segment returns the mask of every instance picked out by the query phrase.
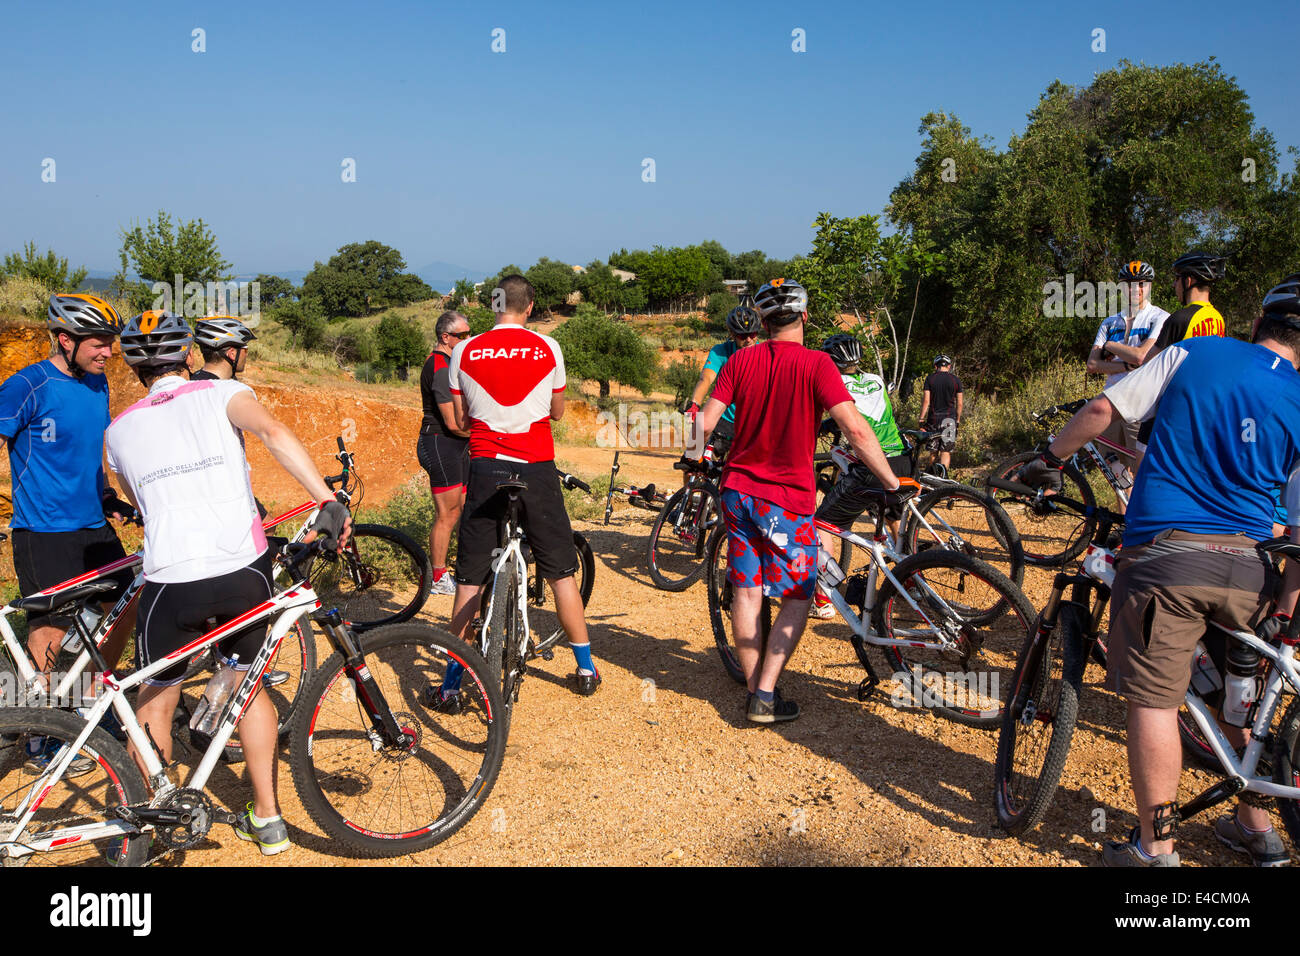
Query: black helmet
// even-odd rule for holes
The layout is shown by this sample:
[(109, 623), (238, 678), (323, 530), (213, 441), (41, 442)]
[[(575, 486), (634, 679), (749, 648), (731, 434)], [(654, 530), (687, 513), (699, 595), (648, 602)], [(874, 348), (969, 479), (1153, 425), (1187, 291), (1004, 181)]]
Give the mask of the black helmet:
[(196, 322), (194, 329), (194, 340), (197, 345), (210, 350), (223, 349), (228, 347), (245, 348), (256, 336), (241, 320), (230, 316), (210, 316)]
[(759, 289), (754, 298), (755, 305), (763, 321), (779, 326), (788, 324), (796, 317), (807, 311), (808, 305), (808, 296), (806, 290), (797, 282), (791, 279), (777, 278), (767, 283)]
[(1300, 324), (1300, 272), (1289, 275), (1265, 295), (1262, 307), (1263, 314), (1267, 317), (1283, 321), (1294, 326)]
[(1195, 250), (1180, 257), (1173, 264), (1173, 271), (1176, 276), (1188, 276), (1193, 278), (1200, 284), (1212, 283), (1224, 278), (1227, 256), (1215, 256)]
[(147, 311), (129, 321), (121, 333), (121, 344), (123, 357), (127, 364), (137, 369), (161, 368), (185, 363), (193, 341), (193, 336), (189, 325), (181, 316), (165, 311)]
[(845, 333), (838, 333), (826, 338), (821, 347), (821, 351), (826, 352), (838, 366), (842, 368), (857, 365), (861, 362), (862, 350), (860, 341), (853, 335)]
[(945, 354), (937, 354), (933, 361), (933, 365), (938, 366), (946, 365), (951, 366), (952, 364), (952, 358)]
[(1136, 281), (1153, 282), (1155, 278), (1155, 270), (1150, 264), (1139, 260), (1135, 260), (1125, 263), (1118, 271), (1118, 282), (1132, 282)]
[(731, 333), (738, 335), (756, 334), (761, 331), (761, 321), (758, 312), (753, 309), (741, 305), (727, 313), (725, 321), (726, 326)]

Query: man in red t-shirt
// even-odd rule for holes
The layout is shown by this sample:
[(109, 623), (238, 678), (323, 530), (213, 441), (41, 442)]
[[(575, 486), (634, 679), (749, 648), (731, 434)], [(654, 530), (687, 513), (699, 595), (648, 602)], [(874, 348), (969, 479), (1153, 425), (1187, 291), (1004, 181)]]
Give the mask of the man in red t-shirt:
[[(456, 589), (450, 630), (463, 641), (478, 605), (480, 592), (491, 575), (492, 552), (498, 547), (500, 523), (507, 497), (496, 489), (499, 483), (517, 475), (529, 486), (520, 495), (520, 518), (539, 573), (553, 584), (559, 620), (567, 634), (577, 662), (576, 691), (586, 697), (596, 692), (601, 679), (592, 659), (582, 599), (576, 583), (577, 555), (555, 463), (550, 421), (562, 419), (564, 411), (565, 368), (562, 353), (555, 339), (525, 328), (534, 303), (534, 287), (521, 275), (504, 277), (492, 296), (498, 322), (491, 330), (458, 343), (452, 351), (448, 381), (457, 428), (469, 434), (470, 465), (467, 492), (459, 529), (455, 573)], [(449, 667), (440, 692), (429, 703), (442, 711), (459, 709), (459, 668)]]
[[(763, 286), (755, 296), (755, 305), (768, 332), (768, 341), (736, 353), (720, 371), (711, 397), (699, 415), (696, 448), (712, 433), (728, 404), (735, 404), (735, 435), (721, 484), (728, 531), (728, 579), (733, 586), (732, 613), (734, 640), (748, 683), (747, 718), (758, 724), (794, 720), (800, 711), (796, 703), (782, 698), (775, 687), (804, 630), (817, 576), (818, 541), (812, 517), (816, 502), (813, 454), (817, 425), (828, 410), (862, 462), (880, 481), (891, 502), (901, 502), (916, 491), (915, 481), (896, 478), (875, 436), (858, 410), (829, 355), (803, 347), (804, 326), (807, 320), (807, 293), (797, 282), (778, 278)], [(763, 595), (782, 599), (764, 654), (760, 646), (759, 619)]]

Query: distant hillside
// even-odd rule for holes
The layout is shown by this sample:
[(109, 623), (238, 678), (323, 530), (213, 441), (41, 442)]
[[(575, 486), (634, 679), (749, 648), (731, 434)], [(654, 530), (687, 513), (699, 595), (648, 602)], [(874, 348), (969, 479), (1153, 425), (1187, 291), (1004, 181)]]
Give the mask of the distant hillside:
[[(441, 261), (436, 261), (414, 270), (408, 270), (419, 277), (437, 291), (444, 294), (451, 291), (458, 280), (465, 278), (472, 282), (478, 282), (488, 277), (488, 273)], [(87, 279), (80, 288), (84, 291), (104, 291), (108, 287), (116, 272), (100, 270), (90, 270)], [(293, 270), (263, 270), (264, 274), (279, 276), (299, 286), (309, 270)], [(258, 273), (236, 275), (236, 281), (252, 281)]]

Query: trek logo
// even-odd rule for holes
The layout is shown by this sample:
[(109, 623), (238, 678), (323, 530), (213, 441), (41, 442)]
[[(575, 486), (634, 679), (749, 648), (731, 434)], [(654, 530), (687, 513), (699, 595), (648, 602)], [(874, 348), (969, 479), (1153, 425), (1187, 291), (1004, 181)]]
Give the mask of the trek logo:
[(517, 347), (508, 349), (504, 348), (494, 349), (490, 347), (471, 350), (468, 356), (469, 361), (474, 361), (490, 359), (501, 359), (530, 358), (536, 361), (544, 359), (547, 354), (547, 350), (540, 347)]
[(58, 928), (87, 928), (130, 927), (136, 937), (151, 935), (151, 894), (147, 892), (93, 893), (81, 893), (78, 886), (73, 885), (68, 893), (56, 893), (51, 898), (50, 926)]

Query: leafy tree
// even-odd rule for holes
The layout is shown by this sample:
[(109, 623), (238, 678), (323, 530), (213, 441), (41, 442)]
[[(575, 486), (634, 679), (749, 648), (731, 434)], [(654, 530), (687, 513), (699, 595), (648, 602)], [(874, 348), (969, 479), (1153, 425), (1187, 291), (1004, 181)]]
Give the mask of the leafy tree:
[(289, 300), (297, 296), (297, 291), (291, 281), (280, 276), (265, 274), (259, 274), (254, 281), (258, 282), (259, 288), (260, 302), (263, 307), (272, 306)]
[(496, 324), (496, 316), (491, 310), (476, 304), (465, 309), (463, 313), (466, 317), (471, 333), (477, 335), (490, 329)]
[(504, 277), (514, 274), (524, 275), (524, 270), (512, 264), (504, 267), (495, 274), (484, 280), (479, 290), (478, 296), (479, 302), (485, 307), (491, 310), (492, 306), (491, 296), (493, 291)]
[(650, 304), (682, 310), (689, 307), (693, 299), (706, 292), (710, 281), (712, 264), (706, 255), (697, 247), (682, 248), (678, 247), (666, 248), (658, 245), (650, 254), (638, 276), (638, 280), (643, 284)]
[(392, 278), (385, 287), (381, 296), (385, 305), (390, 306), (404, 305), (413, 302), (424, 301), (438, 297), (438, 293), (423, 280), (414, 274), (402, 273)]
[(466, 278), (462, 278), (457, 280), (449, 298), (448, 308), (457, 309), (470, 302), (475, 301), (476, 295), (473, 283)]
[(717, 271), (721, 278), (736, 278), (730, 274), (733, 268), (733, 257), (717, 240), (706, 240), (697, 247), (706, 256)]
[(534, 287), (535, 301), (535, 312), (551, 311), (565, 304), (568, 296), (573, 291), (575, 274), (570, 265), (543, 257), (524, 275)]
[(740, 301), (738, 297), (728, 292), (719, 292), (709, 296), (706, 311), (711, 329), (716, 331), (725, 329), (725, 319), (728, 313), (738, 306)]
[(743, 278), (748, 282), (750, 294), (755, 292), (770, 279), (784, 276), (790, 273), (789, 263), (783, 260), (772, 259), (760, 250), (752, 250), (734, 256), (732, 274), (726, 278)]
[(82, 283), (89, 272), (84, 266), (69, 272), (68, 259), (57, 257), (53, 250), (47, 250), (44, 256), (37, 255), (35, 242), (27, 242), (22, 253), (11, 253), (6, 256), (0, 271), (0, 275), (31, 278), (40, 282), (53, 291), (75, 291)]
[(610, 382), (615, 381), (648, 394), (653, 384), (653, 375), (658, 365), (658, 353), (646, 343), (631, 325), (606, 315), (587, 303), (581, 303), (573, 317), (557, 328), (553, 334), (563, 351), (567, 373), (577, 379), (595, 381), (599, 384), (601, 400), (610, 396)]
[(291, 343), (306, 350), (316, 349), (325, 340), (326, 322), (318, 304), (314, 299), (306, 298), (295, 302), (291, 301), (282, 302), (268, 310), (268, 314), (271, 319), (288, 330)]
[(389, 312), (382, 317), (374, 330), (375, 353), (377, 361), (386, 367), (395, 368), (401, 380), (406, 381), (409, 366), (423, 363), (428, 353), (428, 347), (423, 333), (413, 320), (402, 318), (395, 313)]
[(607, 312), (620, 307), (622, 303), (624, 284), (614, 273), (611, 267), (596, 260), (587, 265), (586, 271), (576, 277), (577, 287), (585, 301)]
[(699, 379), (701, 368), (700, 363), (692, 359), (685, 359), (672, 362), (663, 372), (663, 382), (666, 387), (674, 391), (674, 406), (680, 408), (691, 395)]
[(302, 289), (303, 295), (317, 298), (328, 316), (363, 316), (383, 307), (432, 296), (432, 290), (417, 277), (402, 275), (406, 264), (399, 251), (374, 240), (344, 245), (324, 266), (318, 261), (304, 279)]
[(608, 259), (610, 267), (634, 273), (639, 278), (652, 254), (644, 250), (634, 250), (630, 252), (624, 248), (616, 253), (611, 253)]
[[(155, 219), (148, 221), (143, 228), (138, 224), (121, 231), (120, 268), (114, 279), (115, 290), (137, 307), (146, 307), (154, 298), (149, 285), (158, 281), (172, 286), (179, 274), (182, 283), (224, 281), (234, 277), (230, 274), (231, 264), (221, 256), (215, 236), (202, 219), (179, 222), (174, 229), (169, 213), (160, 209)], [(128, 269), (133, 269), (142, 282), (130, 282), (127, 278)]]
[(637, 279), (622, 284), (616, 300), (618, 309), (626, 314), (635, 314), (644, 312), (647, 307), (647, 298), (644, 287)]

